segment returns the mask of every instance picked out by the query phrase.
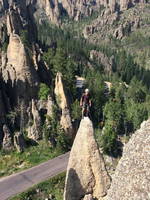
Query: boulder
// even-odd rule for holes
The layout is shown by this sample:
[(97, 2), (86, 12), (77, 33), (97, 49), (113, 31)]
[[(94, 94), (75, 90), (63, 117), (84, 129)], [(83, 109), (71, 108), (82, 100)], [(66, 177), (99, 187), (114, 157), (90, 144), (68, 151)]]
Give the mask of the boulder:
[(150, 197), (150, 118), (149, 120), (143, 123), (142, 124), (140, 129), (134, 133), (129, 142), (125, 145), (122, 158), (120, 160), (113, 177), (111, 187), (108, 193), (107, 199), (110, 200), (148, 200)]
[(94, 132), (92, 123), (89, 118), (85, 117), (87, 118), (82, 119), (81, 123), (72, 147), (69, 159), (67, 170), (65, 186), (64, 195), (64, 200), (79, 200), (83, 198), (86, 194), (91, 194), (93, 197), (98, 199), (104, 197), (107, 193), (108, 188), (110, 187), (110, 177), (107, 172), (102, 154), (100, 152), (98, 146), (94, 137)]

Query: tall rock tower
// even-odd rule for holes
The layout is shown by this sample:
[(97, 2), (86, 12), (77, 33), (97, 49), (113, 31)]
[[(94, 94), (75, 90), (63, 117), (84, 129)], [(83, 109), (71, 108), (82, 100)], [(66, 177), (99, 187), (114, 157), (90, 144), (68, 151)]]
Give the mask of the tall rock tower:
[(100, 152), (97, 144), (94, 137), (94, 134), (92, 122), (88, 118), (84, 118), (81, 122), (71, 151), (67, 170), (66, 181), (64, 195), (64, 200), (79, 200), (83, 198), (87, 195), (92, 195), (93, 197), (98, 199), (105, 196), (110, 185), (110, 178), (106, 170), (103, 158)]

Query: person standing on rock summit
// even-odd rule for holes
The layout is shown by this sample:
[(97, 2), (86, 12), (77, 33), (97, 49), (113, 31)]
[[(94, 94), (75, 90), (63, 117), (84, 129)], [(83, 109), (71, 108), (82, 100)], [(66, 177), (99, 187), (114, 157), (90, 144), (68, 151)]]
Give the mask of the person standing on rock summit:
[(82, 118), (84, 118), (84, 116), (88, 116), (89, 114), (90, 109), (91, 105), (91, 97), (89, 91), (89, 89), (85, 89), (85, 91), (82, 95), (80, 102), (80, 106), (82, 107)]

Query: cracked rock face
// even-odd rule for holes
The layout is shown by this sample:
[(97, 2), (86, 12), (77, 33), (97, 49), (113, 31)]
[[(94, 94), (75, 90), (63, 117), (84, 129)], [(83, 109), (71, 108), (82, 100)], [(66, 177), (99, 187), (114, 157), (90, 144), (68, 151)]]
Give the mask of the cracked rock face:
[[(97, 144), (94, 137), (94, 134), (92, 122), (87, 118), (85, 118), (81, 121), (79, 129), (74, 142), (70, 155), (67, 171), (65, 188), (64, 195), (64, 200), (78, 200), (83, 199), (86, 194), (91, 194), (89, 197), (92, 197), (91, 196), (95, 197), (99, 199), (107, 194), (107, 189), (109, 188), (110, 184), (110, 178), (106, 170), (103, 158), (100, 152)], [(88, 197), (85, 197), (86, 200)]]
[(132, 137), (124, 149), (123, 156), (119, 162), (119, 163), (116, 169), (115, 174), (113, 178), (110, 190), (108, 191), (108, 195), (107, 199), (110, 200), (146, 200), (150, 199), (150, 118), (149, 120), (143, 123), (142, 123), (141, 127)]

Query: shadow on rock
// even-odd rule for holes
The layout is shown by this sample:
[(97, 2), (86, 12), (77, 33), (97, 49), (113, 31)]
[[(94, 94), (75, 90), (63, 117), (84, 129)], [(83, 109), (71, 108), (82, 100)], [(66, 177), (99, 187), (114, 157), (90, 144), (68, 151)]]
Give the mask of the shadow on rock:
[(31, 146), (37, 146), (38, 144), (36, 141), (30, 138), (26, 138), (26, 146), (27, 148)]
[(66, 193), (64, 195), (64, 200), (82, 200), (80, 199), (84, 198), (85, 194), (85, 190), (82, 186), (79, 178), (75, 170), (74, 169), (70, 169), (68, 174), (68, 178), (66, 184)]

